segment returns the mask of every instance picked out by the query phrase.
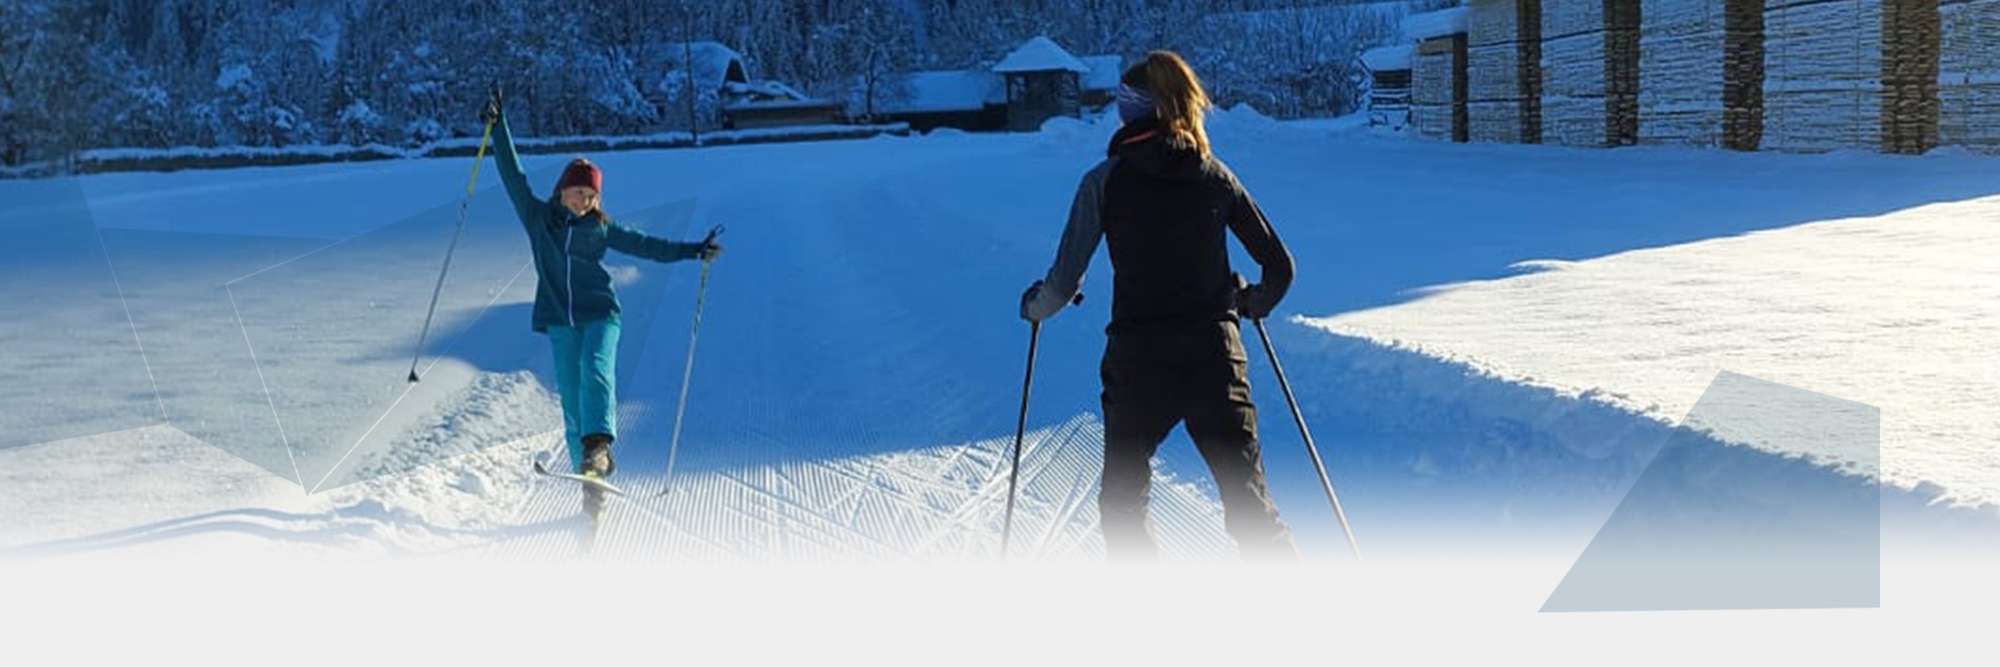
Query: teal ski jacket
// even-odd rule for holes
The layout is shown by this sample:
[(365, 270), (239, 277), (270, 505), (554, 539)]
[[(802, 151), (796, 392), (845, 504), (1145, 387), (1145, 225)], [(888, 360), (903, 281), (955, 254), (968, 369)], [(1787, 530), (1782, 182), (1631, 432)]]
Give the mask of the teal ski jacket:
[(545, 334), (550, 326), (573, 326), (610, 318), (620, 312), (620, 305), (609, 274), (601, 261), (608, 249), (663, 263), (698, 258), (700, 243), (684, 243), (653, 237), (608, 220), (595, 211), (578, 217), (561, 204), (559, 192), (540, 199), (532, 192), (503, 111), (494, 129), (494, 155), (502, 182), (529, 239), (538, 281), (532, 317), (533, 331)]

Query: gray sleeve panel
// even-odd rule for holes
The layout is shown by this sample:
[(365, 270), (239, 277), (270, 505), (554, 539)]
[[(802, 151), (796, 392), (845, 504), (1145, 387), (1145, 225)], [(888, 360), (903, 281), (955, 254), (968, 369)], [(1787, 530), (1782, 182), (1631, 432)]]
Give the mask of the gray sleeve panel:
[(1044, 279), (1036, 299), (1028, 305), (1029, 315), (1038, 321), (1046, 319), (1062, 309), (1078, 292), (1086, 270), (1103, 237), (1101, 214), (1105, 182), (1117, 161), (1116, 157), (1107, 159), (1085, 174), (1078, 188), (1054, 262)]

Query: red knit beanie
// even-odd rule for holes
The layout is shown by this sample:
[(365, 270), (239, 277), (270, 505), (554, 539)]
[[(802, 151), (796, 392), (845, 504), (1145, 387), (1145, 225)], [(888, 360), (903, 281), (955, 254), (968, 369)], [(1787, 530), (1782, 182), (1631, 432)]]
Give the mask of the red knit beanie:
[(601, 194), (602, 190), (602, 171), (595, 165), (585, 158), (579, 157), (570, 162), (563, 171), (556, 188), (558, 195), (566, 188), (574, 186), (586, 186)]

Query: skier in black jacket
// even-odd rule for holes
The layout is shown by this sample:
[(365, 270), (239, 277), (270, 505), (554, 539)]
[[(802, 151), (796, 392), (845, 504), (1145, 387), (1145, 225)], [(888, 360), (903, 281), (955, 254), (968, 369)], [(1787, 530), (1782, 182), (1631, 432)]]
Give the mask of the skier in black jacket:
[[(1115, 276), (1112, 312), (1101, 370), (1105, 447), (1099, 504), (1107, 555), (1119, 560), (1152, 560), (1157, 551), (1146, 517), (1152, 457), (1172, 428), (1182, 422), (1212, 471), (1225, 508), (1225, 525), (1246, 558), (1296, 559), (1292, 538), (1269, 498), (1258, 445), (1255, 410), (1248, 382), (1247, 354), (1239, 333), (1238, 317), (1263, 318), (1271, 312), (1293, 280), (1293, 259), (1235, 175), (1211, 153), (1202, 118), (1209, 101), (1194, 71), (1175, 53), (1157, 50), (1124, 72), (1117, 102), (1123, 125), (1110, 141), (1107, 158), (1083, 176), (1053, 266), (1021, 298), (1021, 317), (1038, 322), (1056, 314), (1075, 293), (1101, 238), (1108, 245)], [(1262, 283), (1241, 288), (1230, 266), (1224, 230), (1233, 233), (1262, 269)]]

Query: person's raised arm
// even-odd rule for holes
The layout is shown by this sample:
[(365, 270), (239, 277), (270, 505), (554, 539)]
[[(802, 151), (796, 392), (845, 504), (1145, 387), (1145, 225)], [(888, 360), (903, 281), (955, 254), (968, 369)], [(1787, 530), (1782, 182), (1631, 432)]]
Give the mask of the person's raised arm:
[(544, 203), (532, 193), (505, 115), (500, 92), (496, 87), (481, 112), (482, 121), (492, 126), (495, 162), (502, 182), (518, 216), (524, 225), (535, 219), (533, 215)]

